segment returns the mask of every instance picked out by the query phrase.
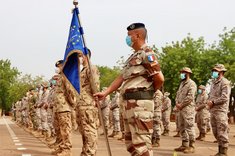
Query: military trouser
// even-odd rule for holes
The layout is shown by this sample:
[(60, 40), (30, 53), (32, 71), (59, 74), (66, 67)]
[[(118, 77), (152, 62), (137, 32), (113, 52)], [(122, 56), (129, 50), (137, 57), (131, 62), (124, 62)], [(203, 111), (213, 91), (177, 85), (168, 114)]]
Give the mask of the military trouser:
[(56, 114), (58, 115), (58, 117), (60, 133), (62, 141), (60, 145), (59, 146), (60, 150), (68, 150), (70, 151), (72, 147), (71, 138), (72, 127), (71, 120), (71, 112), (60, 112)]
[(175, 113), (175, 117), (176, 131), (179, 132), (180, 131), (179, 118), (179, 112), (177, 112)]
[(41, 108), (41, 118), (42, 130), (45, 131), (49, 131), (48, 121), (47, 114), (47, 110), (43, 108)]
[(219, 146), (224, 147), (228, 147), (229, 142), (228, 133), (229, 129), (228, 124), (228, 120), (227, 113), (223, 112), (213, 111), (211, 114), (211, 124), (213, 133), (218, 142)]
[(153, 125), (153, 133), (152, 137), (156, 139), (160, 139), (161, 133), (161, 112), (155, 113), (157, 112), (154, 112)]
[(36, 111), (36, 117), (37, 115), (36, 120), (38, 127), (37, 126), (38, 130), (42, 130), (42, 124), (41, 117), (41, 113), (40, 108), (37, 108)]
[(114, 127), (113, 128), (115, 132), (120, 132), (120, 114), (119, 116), (120, 112), (119, 114), (119, 108), (118, 107), (112, 110), (113, 118), (113, 123)]
[(169, 131), (170, 117), (170, 113), (166, 112), (163, 112), (162, 115), (162, 121), (164, 129), (164, 130)]
[(102, 109), (102, 113), (104, 122), (105, 129), (108, 133), (109, 125), (109, 110), (110, 110), (108, 106), (106, 106), (106, 107)]
[(53, 115), (53, 125), (55, 132), (56, 140), (56, 144), (60, 144), (62, 141), (62, 137), (60, 131), (60, 125), (58, 113), (55, 112)]
[(199, 130), (200, 133), (206, 134), (207, 128), (207, 124), (209, 119), (208, 115), (209, 117), (209, 115), (202, 111), (198, 111), (196, 117), (197, 115), (196, 120), (197, 126)]
[(153, 155), (152, 146), (152, 139), (151, 141), (153, 130), (153, 112), (154, 104), (153, 100), (127, 100), (123, 102), (124, 106), (124, 112), (123, 112), (125, 131), (125, 142), (127, 149), (128, 152), (133, 156), (140, 156), (147, 155), (151, 156)]
[(54, 136), (55, 132), (53, 124), (53, 113), (52, 109), (48, 109), (47, 116), (48, 126), (52, 136), (53, 134)]
[(207, 132), (211, 130), (211, 116), (209, 111), (208, 117), (209, 115), (208, 120), (206, 124), (207, 126)]
[(73, 109), (72, 108), (71, 115), (71, 121), (72, 119), (71, 123), (72, 121), (72, 126), (73, 130), (76, 130), (78, 126), (76, 120), (76, 111)]
[(182, 108), (184, 109), (179, 112), (179, 119), (180, 131), (182, 138), (183, 141), (195, 141), (195, 130), (194, 125), (195, 119), (194, 108)]
[(79, 130), (82, 136), (83, 145), (82, 150), (81, 156), (91, 156), (95, 155), (97, 150), (98, 134), (98, 124), (99, 120), (98, 113), (98, 109), (94, 106), (77, 106), (76, 111), (77, 119), (77, 123), (79, 126)]

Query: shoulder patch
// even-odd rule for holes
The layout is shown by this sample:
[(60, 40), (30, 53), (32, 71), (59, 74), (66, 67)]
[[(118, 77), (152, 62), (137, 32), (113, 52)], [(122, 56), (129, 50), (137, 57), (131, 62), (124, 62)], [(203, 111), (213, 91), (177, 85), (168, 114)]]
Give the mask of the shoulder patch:
[(153, 62), (157, 61), (156, 56), (153, 54), (151, 54), (147, 56), (147, 58), (149, 62)]
[(154, 55), (152, 54), (147, 56), (149, 62), (154, 62), (156, 59)]

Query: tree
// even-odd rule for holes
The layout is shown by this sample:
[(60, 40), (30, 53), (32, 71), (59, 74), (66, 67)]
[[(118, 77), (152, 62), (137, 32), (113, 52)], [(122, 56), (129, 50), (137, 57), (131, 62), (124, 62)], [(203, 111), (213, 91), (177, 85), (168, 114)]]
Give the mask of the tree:
[(9, 108), (9, 89), (15, 81), (18, 75), (20, 74), (18, 70), (14, 66), (12, 69), (11, 65), (10, 60), (0, 60), (0, 107), (4, 110), (10, 109)]
[(120, 73), (120, 69), (119, 67), (115, 67), (111, 68), (106, 66), (98, 66), (98, 67), (100, 74), (100, 84), (101, 82), (100, 88), (103, 89), (101, 88), (106, 87), (110, 85), (113, 81)]

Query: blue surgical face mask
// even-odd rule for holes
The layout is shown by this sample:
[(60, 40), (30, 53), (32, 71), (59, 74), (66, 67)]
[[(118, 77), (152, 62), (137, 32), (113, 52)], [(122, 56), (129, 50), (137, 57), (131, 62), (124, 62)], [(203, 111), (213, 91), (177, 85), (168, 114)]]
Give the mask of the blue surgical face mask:
[(198, 94), (201, 94), (202, 92), (202, 90), (200, 89), (198, 89)]
[(181, 73), (180, 76), (181, 80), (184, 80), (186, 78), (186, 74), (185, 73)]
[(131, 47), (132, 47), (133, 43), (130, 36), (127, 36), (126, 39), (126, 44)]
[(51, 83), (52, 85), (56, 85), (56, 80), (52, 80)]
[(219, 77), (219, 72), (215, 71), (213, 71), (212, 74), (212, 78), (215, 79)]

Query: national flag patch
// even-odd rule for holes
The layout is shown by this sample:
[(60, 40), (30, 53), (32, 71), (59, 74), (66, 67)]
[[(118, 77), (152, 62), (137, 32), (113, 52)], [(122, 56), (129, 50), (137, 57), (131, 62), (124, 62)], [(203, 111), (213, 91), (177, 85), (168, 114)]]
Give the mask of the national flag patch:
[(147, 57), (149, 62), (154, 62), (156, 60), (154, 55), (148, 55)]

